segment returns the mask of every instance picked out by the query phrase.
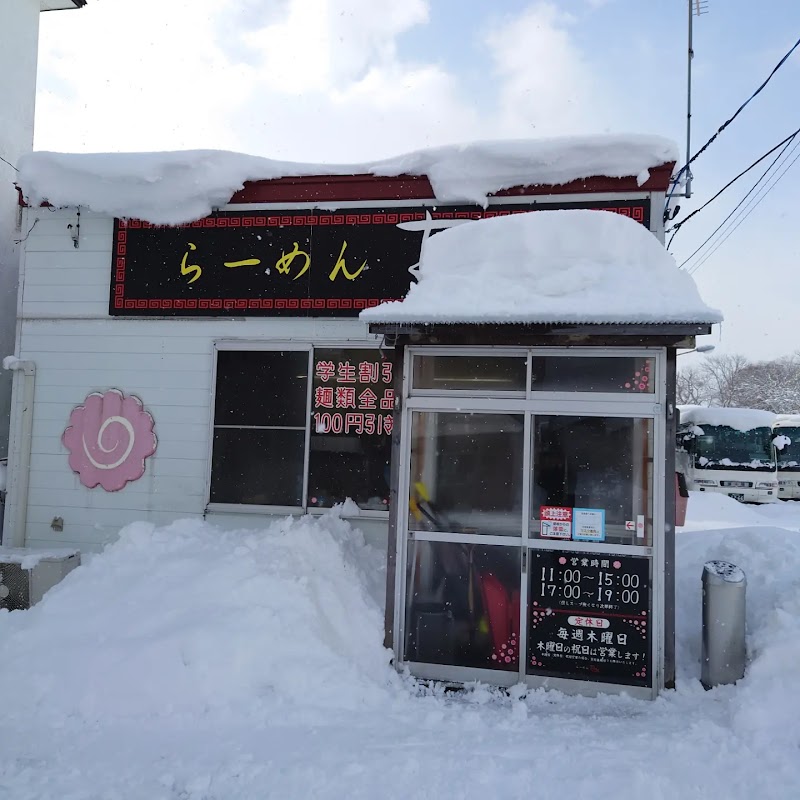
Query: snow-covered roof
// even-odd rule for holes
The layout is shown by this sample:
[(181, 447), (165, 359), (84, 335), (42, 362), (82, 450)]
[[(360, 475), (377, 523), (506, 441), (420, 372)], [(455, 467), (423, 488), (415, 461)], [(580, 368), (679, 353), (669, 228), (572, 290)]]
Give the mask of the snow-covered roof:
[(491, 141), (427, 149), (376, 162), (344, 165), (287, 162), (217, 150), (141, 153), (69, 154), (40, 152), (24, 155), (19, 161), (19, 184), (29, 203), (48, 202), (55, 206), (80, 206), (113, 216), (138, 218), (156, 224), (181, 224), (207, 216), (213, 209), (227, 204), (245, 182), (307, 176), (359, 175), (390, 176), (427, 176), (439, 202), (473, 202), (485, 206), (489, 194), (518, 186), (539, 185), (560, 185), (597, 176), (612, 178), (635, 177), (640, 186), (648, 180), (649, 170), (674, 162), (679, 157), (675, 143), (661, 137), (637, 135), (602, 135), (531, 140)]
[(772, 427), (776, 417), (774, 413), (763, 410), (729, 407), (709, 407), (693, 405), (679, 405), (681, 424), (689, 423), (695, 425), (726, 426), (744, 432), (761, 427)]
[(436, 234), (426, 241), (419, 269), (419, 282), (413, 285), (405, 299), (362, 311), (360, 319), (375, 323), (712, 323), (722, 321), (720, 312), (704, 304), (691, 277), (679, 268), (655, 236), (641, 224), (615, 213), (586, 210), (556, 210), (531, 212), (467, 222)]
[(800, 414), (779, 414), (775, 416), (774, 427), (800, 427)]

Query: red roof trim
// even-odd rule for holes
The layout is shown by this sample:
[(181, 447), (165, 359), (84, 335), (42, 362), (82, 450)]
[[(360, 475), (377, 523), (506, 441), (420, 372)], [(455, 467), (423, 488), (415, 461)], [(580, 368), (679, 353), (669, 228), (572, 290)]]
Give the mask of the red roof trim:
[[(229, 202), (234, 205), (239, 204), (355, 201), (430, 200), (436, 196), (427, 177), (405, 175), (394, 177), (364, 175), (326, 175), (280, 178), (269, 180), (245, 182), (244, 187), (233, 195)], [(506, 197), (599, 193), (667, 192), (675, 162), (650, 169), (650, 178), (640, 186), (635, 177), (613, 178), (597, 176), (558, 185), (521, 186), (496, 192), (491, 196)], [(21, 189), (17, 186), (20, 204), (25, 205)]]
[[(230, 200), (231, 204), (255, 203), (316, 202), (365, 200), (399, 200), (432, 199), (435, 195), (427, 177), (405, 175), (394, 177), (365, 175), (329, 175), (281, 178), (270, 180), (246, 182), (243, 189), (235, 193)], [(598, 176), (559, 185), (522, 186), (496, 192), (493, 196), (500, 197), (596, 193), (623, 193), (649, 191), (667, 191), (675, 163), (670, 163), (651, 169), (649, 180), (640, 186), (635, 177), (613, 178)]]

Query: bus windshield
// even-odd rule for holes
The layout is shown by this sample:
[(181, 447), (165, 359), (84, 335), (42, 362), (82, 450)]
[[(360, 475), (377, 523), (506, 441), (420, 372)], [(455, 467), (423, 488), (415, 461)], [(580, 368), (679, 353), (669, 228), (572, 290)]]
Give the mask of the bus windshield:
[(783, 435), (789, 439), (790, 443), (786, 445), (781, 449), (777, 451), (778, 469), (789, 471), (800, 471), (800, 427), (785, 427), (781, 426), (774, 429), (775, 436), (779, 436)]
[(776, 466), (772, 441), (772, 430), (768, 427), (759, 427), (744, 432), (727, 426), (718, 426), (699, 424), (702, 434), (695, 427), (696, 435), (694, 441), (695, 467), (703, 469), (733, 469), (774, 470)]

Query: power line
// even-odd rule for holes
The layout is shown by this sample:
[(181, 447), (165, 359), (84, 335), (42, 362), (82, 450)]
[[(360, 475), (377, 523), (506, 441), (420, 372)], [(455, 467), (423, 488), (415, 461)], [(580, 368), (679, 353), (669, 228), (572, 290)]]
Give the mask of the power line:
[(682, 174), (688, 170), (690, 166), (715, 140), (738, 116), (744, 109), (766, 86), (777, 72), (800, 44), (799, 38), (786, 54), (781, 59), (762, 83), (728, 120), (724, 122), (705, 144), (698, 150), (680, 170), (676, 176), (669, 194), (666, 201), (665, 210), (665, 215), (669, 208), (669, 203)]
[[(762, 188), (753, 199), (745, 205), (734, 219), (722, 238), (715, 245), (710, 251), (700, 258), (696, 264), (689, 270), (689, 274), (694, 274), (702, 265), (724, 242), (733, 232), (757, 207), (800, 157), (800, 152), (788, 165), (769, 185)], [(800, 145), (800, 141), (798, 141), (786, 156), (784, 163), (778, 166), (782, 167), (791, 155)]]
[(718, 242), (716, 246), (699, 261), (688, 273), (694, 275), (702, 266), (722, 245), (732, 234), (747, 218), (763, 200), (800, 157), (800, 152), (785, 169), (776, 179), (772, 184), (768, 186), (762, 195), (758, 197), (755, 203), (740, 220), (738, 220), (731, 230)]
[(0, 157), (0, 161), (4, 162), (6, 164), (19, 173), (19, 169), (14, 165), (1, 156)]
[[(800, 153), (776, 179), (773, 183), (759, 190), (758, 194), (743, 207), (724, 231), (720, 239), (686, 271), (690, 274), (695, 274), (700, 268), (722, 245), (755, 209), (800, 156)], [(787, 155), (784, 164), (800, 144), (799, 141)], [(742, 206), (741, 201), (726, 219), (726, 221)], [(682, 268), (695, 255), (694, 252), (690, 258), (685, 260), (680, 266)]]
[[(792, 136), (784, 145), (780, 152), (750, 189), (728, 215), (720, 224), (691, 255), (682, 262), (679, 266), (681, 268), (695, 256), (699, 251), (703, 249), (706, 245), (727, 222), (768, 175), (790, 146), (794, 138)], [(800, 143), (799, 140), (795, 145), (795, 149)], [(674, 238), (674, 233), (670, 240), (670, 244)], [(675, 234), (678, 232), (676, 227)]]
[(777, 184), (800, 157), (799, 152), (779, 176), (767, 187), (762, 195), (758, 197), (754, 205), (747, 212), (733, 227), (721, 241), (694, 266), (688, 273), (694, 275), (702, 266), (722, 245), (730, 236), (747, 218)]
[(779, 148), (791, 142), (800, 132), (799, 128), (765, 153), (721, 188), (718, 192), (699, 208), (694, 211), (683, 220), (677, 223), (665, 232), (674, 232), (667, 245), (668, 249), (678, 231), (684, 225), (693, 217), (715, 200), (734, 183), (746, 174)]

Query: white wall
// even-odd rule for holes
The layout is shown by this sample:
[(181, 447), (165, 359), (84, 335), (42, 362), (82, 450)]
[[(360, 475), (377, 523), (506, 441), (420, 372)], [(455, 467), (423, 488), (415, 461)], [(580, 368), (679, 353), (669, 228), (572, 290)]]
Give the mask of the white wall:
[[(14, 165), (22, 154), (32, 149), (33, 141), (39, 24), (39, 0), (1, 0), (0, 5), (0, 157)], [(13, 352), (15, 327), (18, 250), (13, 240), (20, 237), (16, 225), (18, 205), (15, 187), (16, 173), (12, 167), (0, 160), (0, 358)], [(7, 452), (11, 381), (9, 373), (0, 372), (0, 458)]]
[[(28, 546), (63, 545), (94, 551), (113, 538), (122, 526), (137, 519), (163, 523), (181, 517), (203, 515), (208, 497), (207, 468), (211, 431), (213, 341), (223, 338), (318, 341), (323, 340), (367, 340), (366, 326), (356, 320), (248, 319), (139, 319), (109, 318), (108, 311), (111, 273), (113, 219), (81, 211), (80, 246), (75, 249), (67, 226), (75, 222), (75, 210), (28, 209), (25, 214), (25, 230), (32, 228), (22, 260), (22, 295), (19, 356), (36, 364), (36, 378), (26, 542)], [(158, 447), (156, 454), (147, 460), (145, 475), (118, 492), (84, 488), (69, 467), (61, 437), (73, 408), (83, 403), (88, 393), (112, 388), (139, 396), (155, 419)], [(263, 525), (265, 517), (217, 513), (212, 521), (225, 526), (247, 527)], [(15, 505), (18, 480), (13, 462), (5, 530), (8, 536), (18, 510)], [(366, 534), (385, 538), (386, 521), (360, 523)], [(64, 518), (64, 532), (56, 532), (50, 527), (54, 517)], [(15, 390), (15, 403), (19, 404), (21, 392)]]

